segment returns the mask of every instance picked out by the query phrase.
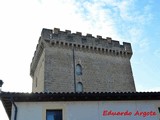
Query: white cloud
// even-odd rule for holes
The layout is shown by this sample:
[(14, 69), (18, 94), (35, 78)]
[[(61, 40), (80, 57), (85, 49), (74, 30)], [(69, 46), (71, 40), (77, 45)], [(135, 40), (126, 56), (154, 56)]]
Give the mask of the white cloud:
[(130, 1), (122, 1), (117, 4), (117, 8), (118, 7), (120, 11), (120, 15), (122, 19), (122, 20), (127, 21), (131, 21), (132, 20), (132, 16), (131, 13), (130, 13), (133, 8), (134, 5), (132, 0), (128, 0)]
[(122, 20), (131, 22), (132, 23), (139, 25), (146, 25), (152, 18), (152, 14), (150, 13), (151, 7), (151, 5), (149, 3), (144, 6), (140, 9), (141, 8), (137, 9), (136, 2), (139, 2), (135, 0), (127, 0), (129, 1), (125, 1), (117, 2), (117, 7), (119, 8), (121, 19), (122, 17)]
[(81, 17), (82, 22), (87, 23), (87, 26), (83, 26), (87, 28), (84, 29), (88, 29), (88, 32), (93, 33), (95, 35), (99, 34), (105, 36), (105, 37), (113, 35), (114, 36), (116, 36), (116, 31), (114, 26), (114, 22), (111, 18), (110, 13), (111, 15), (111, 11), (109, 9), (107, 10), (108, 9), (103, 9), (102, 6), (101, 2), (96, 2), (98, 3), (92, 2), (85, 2), (81, 4), (79, 3), (77, 7), (77, 8), (81, 8), (79, 12), (78, 13)]

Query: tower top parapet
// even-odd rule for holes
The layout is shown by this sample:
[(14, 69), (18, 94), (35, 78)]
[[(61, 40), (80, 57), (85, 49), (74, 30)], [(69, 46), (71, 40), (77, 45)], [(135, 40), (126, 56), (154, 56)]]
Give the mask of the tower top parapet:
[(126, 53), (130, 58), (132, 54), (132, 51), (131, 44), (126, 42), (123, 42), (123, 45), (120, 45), (119, 41), (113, 40), (110, 37), (102, 38), (102, 36), (97, 35), (97, 37), (92, 36), (92, 34), (86, 34), (86, 36), (82, 35), (82, 33), (81, 32), (71, 33), (71, 31), (70, 30), (60, 31), (60, 29), (58, 28), (54, 28), (53, 30), (49, 29), (45, 29), (44, 27), (41, 33), (41, 38), (45, 40), (46, 41), (50, 41), (50, 43), (56, 44), (56, 43), (64, 45), (68, 45), (76, 47), (89, 48), (96, 50), (103, 50), (107, 49), (107, 51), (114, 51), (118, 53), (119, 52)]

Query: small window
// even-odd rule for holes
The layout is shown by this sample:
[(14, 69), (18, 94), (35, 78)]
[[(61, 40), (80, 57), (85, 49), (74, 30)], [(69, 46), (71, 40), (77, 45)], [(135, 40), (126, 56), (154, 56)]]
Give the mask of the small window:
[(83, 84), (80, 82), (78, 82), (77, 85), (77, 92), (83, 92)]
[(160, 107), (158, 107), (158, 110), (160, 114)]
[(76, 67), (76, 74), (78, 75), (82, 75), (82, 66), (79, 64), (77, 64)]
[(62, 120), (62, 110), (47, 110), (46, 113), (46, 120)]

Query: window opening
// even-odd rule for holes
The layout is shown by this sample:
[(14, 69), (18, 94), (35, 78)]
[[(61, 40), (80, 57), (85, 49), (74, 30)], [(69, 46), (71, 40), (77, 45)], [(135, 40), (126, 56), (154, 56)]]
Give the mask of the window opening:
[(46, 113), (46, 120), (62, 120), (62, 110), (47, 110)]
[(78, 82), (77, 85), (77, 92), (83, 92), (83, 84), (80, 82)]
[(158, 110), (160, 114), (160, 107), (158, 107)]
[(77, 64), (76, 67), (76, 75), (82, 75), (82, 66), (79, 64)]

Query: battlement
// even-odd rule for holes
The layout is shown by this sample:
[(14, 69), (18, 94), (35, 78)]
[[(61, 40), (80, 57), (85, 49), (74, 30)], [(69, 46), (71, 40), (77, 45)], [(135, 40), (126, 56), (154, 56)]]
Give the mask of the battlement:
[(97, 35), (97, 37), (92, 36), (92, 34), (88, 34), (85, 36), (83, 36), (81, 32), (71, 33), (71, 31), (70, 30), (60, 31), (60, 29), (58, 28), (54, 28), (53, 30), (47, 29), (43, 29), (41, 35), (42, 39), (49, 42), (53, 45), (58, 44), (62, 45), (66, 45), (70, 46), (83, 48), (96, 50), (101, 51), (109, 51), (114, 53), (118, 55), (119, 54), (125, 54), (131, 58), (132, 52), (131, 44), (129, 43), (123, 42), (123, 45), (120, 45), (119, 41), (113, 40), (109, 37), (105, 38), (102, 38), (102, 36)]

